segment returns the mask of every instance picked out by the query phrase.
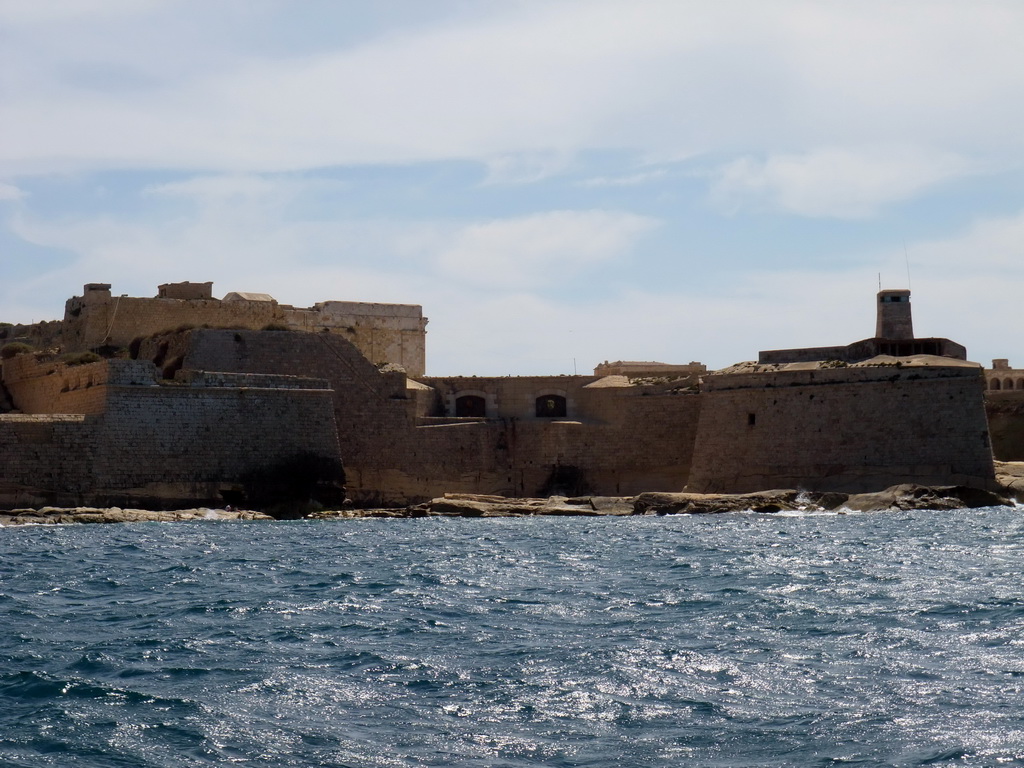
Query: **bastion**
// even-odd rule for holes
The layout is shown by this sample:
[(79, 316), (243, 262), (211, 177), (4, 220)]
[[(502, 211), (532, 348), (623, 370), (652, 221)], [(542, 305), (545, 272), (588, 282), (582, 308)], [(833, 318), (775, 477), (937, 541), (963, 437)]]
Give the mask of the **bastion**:
[(980, 366), (966, 361), (966, 349), (944, 338), (914, 338), (908, 291), (880, 291), (875, 336), (852, 345), (762, 352), (758, 361), (709, 372), (704, 365), (630, 361), (599, 364), (592, 375), (509, 377), (441, 376), (425, 374), (425, 319), (419, 306), (326, 300), (304, 309), (281, 304), (267, 294), (235, 291), (216, 300), (211, 282), (161, 284), (155, 298), (115, 297), (107, 283), (94, 283), (68, 301), (63, 322), (0, 330), (9, 343), (4, 351), (0, 426), (0, 504), (52, 503), (193, 506), (199, 502), (270, 507), (283, 500), (316, 506), (340, 504), (344, 495), (358, 507), (416, 504), (450, 492), (508, 497), (631, 496), (646, 492), (701, 491), (743, 492), (782, 487), (865, 493), (899, 483), (958, 484), (987, 489), (995, 480), (985, 405), (985, 375)]

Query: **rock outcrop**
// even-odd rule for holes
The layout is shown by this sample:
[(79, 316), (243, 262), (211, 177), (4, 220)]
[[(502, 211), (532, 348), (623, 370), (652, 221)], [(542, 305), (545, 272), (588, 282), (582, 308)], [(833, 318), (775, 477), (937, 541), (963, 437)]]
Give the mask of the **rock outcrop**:
[(1019, 501), (1024, 501), (1024, 462), (1007, 462), (995, 461), (996, 481), (1003, 491), (1008, 495)]
[(950, 486), (932, 487), (909, 484), (901, 484), (878, 492), (851, 495), (842, 506), (852, 511), (870, 511), (922, 509), (941, 510), (975, 508), (1004, 505), (1011, 503), (1011, 499), (994, 492), (963, 486)]
[(136, 522), (170, 522), (208, 520), (221, 521), (244, 520), (269, 520), (274, 519), (260, 512), (245, 510), (234, 510), (201, 508), (169, 511), (158, 511), (135, 509), (79, 507), (73, 508), (43, 507), (39, 509), (18, 509), (0, 512), (0, 525), (57, 524), (94, 524)]

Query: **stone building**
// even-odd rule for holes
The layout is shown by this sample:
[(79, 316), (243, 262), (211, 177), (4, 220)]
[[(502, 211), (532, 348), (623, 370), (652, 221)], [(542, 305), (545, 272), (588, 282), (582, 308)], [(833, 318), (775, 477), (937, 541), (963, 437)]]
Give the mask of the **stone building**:
[(758, 363), (777, 364), (824, 361), (829, 360), (850, 363), (865, 361), (880, 355), (899, 357), (926, 355), (966, 360), (966, 348), (946, 338), (919, 338), (914, 336), (910, 300), (910, 291), (903, 289), (888, 289), (879, 291), (876, 297), (876, 328), (874, 337), (843, 346), (760, 351)]
[(23, 354), (3, 361), (3, 382), (16, 413), (0, 414), (0, 498), (151, 499), (153, 503), (249, 501), (270, 493), (258, 477), (277, 477), (304, 462), (319, 467), (295, 493), (332, 498), (341, 482), (340, 464), (350, 499), (360, 505), (405, 505), (450, 492), (527, 496), (592, 494), (620, 496), (662, 490), (744, 491), (787, 485), (819, 490), (874, 490), (897, 482), (991, 484), (993, 475), (980, 366), (964, 362), (964, 348), (945, 339), (914, 338), (908, 292), (880, 292), (876, 337), (844, 347), (761, 352), (761, 361), (710, 373), (703, 366), (621, 361), (599, 365), (592, 376), (512, 377), (425, 376), (425, 321), (419, 306), (325, 302), (304, 310), (280, 304), (265, 294), (233, 293), (214, 300), (209, 282), (161, 285), (156, 298), (111, 297), (109, 284), (88, 284), (82, 296), (69, 300), (60, 337), (65, 350), (95, 349), (116, 357), (76, 366), (46, 355)]
[(110, 284), (96, 283), (84, 285), (83, 295), (68, 300), (65, 309), (62, 345), (65, 349), (127, 348), (134, 339), (177, 328), (206, 327), (254, 330), (285, 329), (326, 332), (339, 335), (352, 342), (374, 364), (391, 364), (401, 366), (413, 377), (425, 373), (425, 332), (427, 321), (420, 306), (391, 304), (332, 301), (319, 303), (308, 309), (280, 304), (268, 294), (231, 292), (223, 300), (212, 297), (212, 283), (183, 283), (161, 284), (156, 298), (112, 296)]

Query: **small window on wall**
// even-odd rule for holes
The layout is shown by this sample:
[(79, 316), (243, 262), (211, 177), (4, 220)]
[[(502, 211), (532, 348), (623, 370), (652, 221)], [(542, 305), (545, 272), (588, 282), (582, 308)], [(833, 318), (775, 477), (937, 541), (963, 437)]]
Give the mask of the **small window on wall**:
[(536, 400), (536, 416), (551, 418), (565, 417), (567, 412), (566, 407), (566, 399), (562, 396), (553, 394), (540, 396)]
[(486, 402), (484, 398), (476, 395), (466, 395), (457, 398), (455, 405), (455, 415), (458, 417), (486, 417)]

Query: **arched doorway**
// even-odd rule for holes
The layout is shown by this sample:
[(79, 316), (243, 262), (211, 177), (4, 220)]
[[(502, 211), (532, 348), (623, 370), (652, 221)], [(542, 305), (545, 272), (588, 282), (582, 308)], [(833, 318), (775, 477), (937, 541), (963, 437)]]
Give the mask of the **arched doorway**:
[(536, 416), (544, 418), (554, 418), (565, 417), (567, 413), (565, 397), (557, 394), (549, 394), (536, 397)]
[(473, 395), (464, 395), (457, 398), (455, 402), (455, 416), (460, 417), (486, 417), (486, 402), (484, 397)]

